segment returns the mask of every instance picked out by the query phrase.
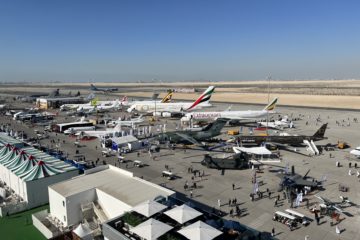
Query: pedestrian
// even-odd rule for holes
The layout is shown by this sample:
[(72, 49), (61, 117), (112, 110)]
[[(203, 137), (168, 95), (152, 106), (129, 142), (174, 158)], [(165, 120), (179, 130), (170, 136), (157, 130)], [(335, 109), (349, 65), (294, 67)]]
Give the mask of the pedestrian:
[(341, 232), (338, 226), (338, 224), (335, 229), (336, 233), (336, 234), (340, 235)]
[(190, 198), (193, 198), (193, 193), (194, 192), (190, 191)]
[(357, 168), (357, 163), (355, 163), (354, 166), (354, 168)]
[(274, 226), (271, 231), (271, 236), (274, 237), (275, 235), (275, 231)]
[(230, 198), (228, 204), (230, 207), (232, 202)]
[(218, 207), (221, 207), (221, 201), (222, 200), (218, 199)]
[(350, 161), (349, 163), (349, 168), (351, 168), (351, 164), (352, 165)]
[(235, 190), (235, 184), (233, 182), (232, 187), (232, 189)]
[(271, 192), (269, 192), (269, 199), (271, 199)]
[(280, 194), (278, 194), (277, 199), (279, 202), (280, 200)]

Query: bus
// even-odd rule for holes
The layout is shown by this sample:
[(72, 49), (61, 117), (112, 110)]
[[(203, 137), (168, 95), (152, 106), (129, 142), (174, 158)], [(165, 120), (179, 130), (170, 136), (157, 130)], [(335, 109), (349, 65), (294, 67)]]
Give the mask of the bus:
[(90, 127), (94, 126), (92, 122), (81, 121), (79, 122), (64, 123), (58, 124), (55, 125), (53, 130), (56, 132), (62, 133), (66, 130), (70, 128), (88, 127)]

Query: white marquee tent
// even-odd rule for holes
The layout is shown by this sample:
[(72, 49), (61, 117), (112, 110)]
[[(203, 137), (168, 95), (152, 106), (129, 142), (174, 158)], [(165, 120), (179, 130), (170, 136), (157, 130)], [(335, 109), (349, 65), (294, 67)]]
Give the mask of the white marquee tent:
[(190, 207), (185, 204), (179, 206), (165, 212), (164, 214), (177, 221), (177, 222), (182, 224), (197, 217), (202, 215), (202, 213)]
[(197, 222), (186, 227), (177, 232), (189, 239), (194, 240), (209, 240), (213, 239), (222, 234), (222, 232), (201, 221), (197, 221)]

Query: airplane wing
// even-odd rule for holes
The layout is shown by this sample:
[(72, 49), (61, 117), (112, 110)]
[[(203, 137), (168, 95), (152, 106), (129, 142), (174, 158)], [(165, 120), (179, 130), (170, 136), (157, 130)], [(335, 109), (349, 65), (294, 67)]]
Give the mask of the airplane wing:
[(189, 136), (185, 134), (179, 133), (177, 133), (175, 134), (187, 141), (193, 144), (198, 145), (202, 145), (192, 137)]
[(337, 205), (332, 205), (333, 208), (342, 213), (343, 211), (343, 209)]
[[(310, 181), (306, 180), (299, 178), (301, 179), (296, 179), (296, 185), (305, 186), (315, 186), (315, 183)], [(325, 198), (324, 200), (326, 201)]]

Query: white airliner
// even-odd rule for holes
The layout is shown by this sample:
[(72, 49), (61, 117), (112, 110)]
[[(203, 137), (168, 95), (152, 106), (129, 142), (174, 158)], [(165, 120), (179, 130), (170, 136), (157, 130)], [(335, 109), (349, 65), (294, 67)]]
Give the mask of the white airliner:
[(190, 102), (180, 102), (172, 103), (174, 102), (166, 103), (160, 103), (152, 101), (148, 102), (139, 102), (132, 105), (128, 108), (128, 112), (133, 112), (131, 111), (136, 110), (140, 112), (174, 112), (191, 111), (195, 109), (200, 109), (204, 107), (208, 107), (212, 106), (209, 102), (211, 95), (214, 91), (215, 87), (211, 86), (207, 89), (206, 89), (202, 95), (192, 103)]
[(92, 106), (94, 105), (86, 105), (78, 107), (77, 109), (78, 113), (80, 111), (93, 110), (93, 111), (97, 110), (101, 111), (108, 110), (106, 111), (114, 110), (120, 107), (120, 105), (121, 105), (119, 100), (115, 100), (107, 103), (101, 103), (103, 104)]
[(182, 119), (182, 121), (191, 120), (189, 119), (200, 120), (205, 120), (221, 118), (227, 118), (233, 120), (249, 120), (262, 118), (266, 117), (268, 113), (274, 113), (274, 111), (278, 98), (275, 98), (272, 102), (267, 105), (264, 109), (256, 111), (257, 110), (237, 111), (233, 111), (229, 110), (214, 112), (192, 112), (185, 114), (185, 115)]
[(111, 121), (107, 124), (109, 127), (113, 127), (117, 125), (124, 126), (129, 126), (131, 127), (135, 125), (136, 124), (138, 124), (144, 122), (145, 119), (144, 119), (142, 115), (141, 115), (137, 118), (133, 118), (130, 120), (121, 120), (119, 117), (119, 119), (115, 121)]

